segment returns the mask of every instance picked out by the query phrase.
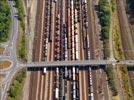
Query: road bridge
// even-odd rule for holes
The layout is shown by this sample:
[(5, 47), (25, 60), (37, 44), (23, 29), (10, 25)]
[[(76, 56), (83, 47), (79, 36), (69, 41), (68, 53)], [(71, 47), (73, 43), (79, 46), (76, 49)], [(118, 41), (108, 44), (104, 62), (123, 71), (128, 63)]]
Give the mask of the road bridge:
[(134, 65), (134, 60), (124, 60), (120, 61), (112, 60), (75, 60), (73, 61), (57, 61), (43, 62), (33, 62), (25, 64), (21, 64), (21, 66), (26, 67), (55, 67), (59, 66), (57, 67), (64, 66), (82, 66), (97, 65), (103, 65), (114, 64), (112, 65), (117, 64), (121, 64), (130, 65)]

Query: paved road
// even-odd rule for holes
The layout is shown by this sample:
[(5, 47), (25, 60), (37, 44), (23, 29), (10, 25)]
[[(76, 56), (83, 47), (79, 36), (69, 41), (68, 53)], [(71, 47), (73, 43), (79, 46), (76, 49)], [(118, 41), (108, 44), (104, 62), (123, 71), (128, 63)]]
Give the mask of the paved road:
[(78, 60), (74, 60), (76, 61), (57, 61), (43, 62), (33, 62), (25, 64), (20, 64), (21, 66), (26, 67), (49, 67), (64, 66), (80, 66), (95, 65), (100, 65), (115, 64), (123, 64), (130, 65), (134, 65), (134, 60), (124, 60), (120, 61), (112, 60), (80, 60), (82, 61)]
[(16, 72), (18, 68), (17, 58), (16, 53), (16, 42), (18, 34), (18, 20), (16, 16), (17, 12), (16, 8), (14, 6), (14, 2), (12, 1), (8, 1), (8, 3), (11, 9), (12, 24), (11, 31), (11, 35), (8, 42), (7, 42), (2, 46), (4, 46), (6, 50), (6, 51), (4, 52), (9, 52), (9, 54), (7, 57), (6, 53), (5, 54), (0, 56), (0, 60), (5, 59), (11, 60), (13, 62), (11, 68), (6, 71), (4, 70), (0, 72), (2, 74), (7, 74), (6, 77), (6, 78), (3, 83), (0, 83), (0, 89), (1, 87), (0, 92), (0, 100), (5, 100), (6, 98), (7, 92), (8, 90), (13, 76)]

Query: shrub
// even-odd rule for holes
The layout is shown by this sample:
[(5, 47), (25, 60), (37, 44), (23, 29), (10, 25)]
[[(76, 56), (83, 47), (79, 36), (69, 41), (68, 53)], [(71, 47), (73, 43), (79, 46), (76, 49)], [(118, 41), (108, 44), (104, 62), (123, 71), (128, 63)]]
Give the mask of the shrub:
[(23, 87), (24, 80), (26, 76), (26, 70), (20, 70), (22, 71), (18, 72), (14, 78), (9, 90), (9, 94), (7, 100), (16, 100), (17, 96), (20, 95)]

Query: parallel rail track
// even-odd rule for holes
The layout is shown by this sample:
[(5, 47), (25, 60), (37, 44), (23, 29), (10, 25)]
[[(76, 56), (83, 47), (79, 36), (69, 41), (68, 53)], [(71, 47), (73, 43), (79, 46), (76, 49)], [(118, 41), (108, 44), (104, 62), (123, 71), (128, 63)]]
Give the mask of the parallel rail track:
[[(95, 39), (97, 39), (95, 33), (95, 23), (92, 27), (92, 23), (94, 23), (93, 6), (92, 0), (86, 1), (88, 0), (48, 0), (42, 1), (44, 0), (39, 0), (38, 2), (38, 6), (35, 33), (36, 31), (35, 40), (35, 46), (33, 52), (33, 60), (36, 61), (53, 61), (76, 60), (84, 60), (93, 59), (97, 58), (95, 53), (96, 49)], [(74, 66), (71, 66), (74, 68), (64, 67), (58, 67), (57, 65), (57, 68), (46, 68), (44, 73), (42, 68), (41, 67), (42, 72), (40, 71), (39, 70), (38, 75), (36, 72), (32, 72), (31, 76), (30, 91), (29, 99), (32, 100), (65, 100), (63, 99), (72, 100), (94, 100), (94, 99), (97, 94), (94, 90), (95, 89), (93, 86), (96, 82), (91, 79), (95, 77), (91, 75), (94, 73), (95, 74), (90, 67), (90, 66), (85, 67), (82, 66), (78, 68)], [(89, 5), (93, 7), (88, 8)], [(93, 94), (96, 93), (95, 95)]]

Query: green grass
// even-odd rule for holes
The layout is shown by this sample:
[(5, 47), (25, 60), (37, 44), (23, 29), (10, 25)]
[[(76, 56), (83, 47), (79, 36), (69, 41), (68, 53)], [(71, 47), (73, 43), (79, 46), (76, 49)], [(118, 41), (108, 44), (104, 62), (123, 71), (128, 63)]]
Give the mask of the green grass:
[(10, 27), (11, 23), (11, 15), (9, 6), (7, 2), (7, 0), (1, 0), (0, 3), (0, 43), (5, 42), (6, 42), (9, 36)]
[(110, 52), (109, 47), (110, 49), (109, 44), (109, 40), (107, 39), (105, 39), (103, 44), (104, 46), (103, 53), (104, 51), (104, 59), (106, 59), (110, 57)]
[(27, 61), (27, 54), (26, 43), (25, 34), (21, 33), (19, 41), (18, 50), (18, 55), (21, 60), (26, 61)]
[(23, 89), (24, 82), (26, 77), (26, 70), (24, 69), (20, 71), (15, 75), (15, 77), (13, 79), (12, 83), (8, 92), (8, 95), (7, 100), (20, 100), (22, 91)]
[(117, 96), (118, 94), (118, 92), (115, 86), (115, 83), (113, 74), (113, 70), (111, 65), (107, 65), (109, 66), (105, 69), (108, 79), (108, 83), (112, 92), (113, 97), (114, 96)]
[(101, 0), (99, 1), (100, 11), (100, 19), (102, 28), (101, 32), (102, 30), (102, 35), (103, 39), (109, 39), (109, 35), (110, 25), (111, 11), (110, 8), (111, 10), (108, 0)]

